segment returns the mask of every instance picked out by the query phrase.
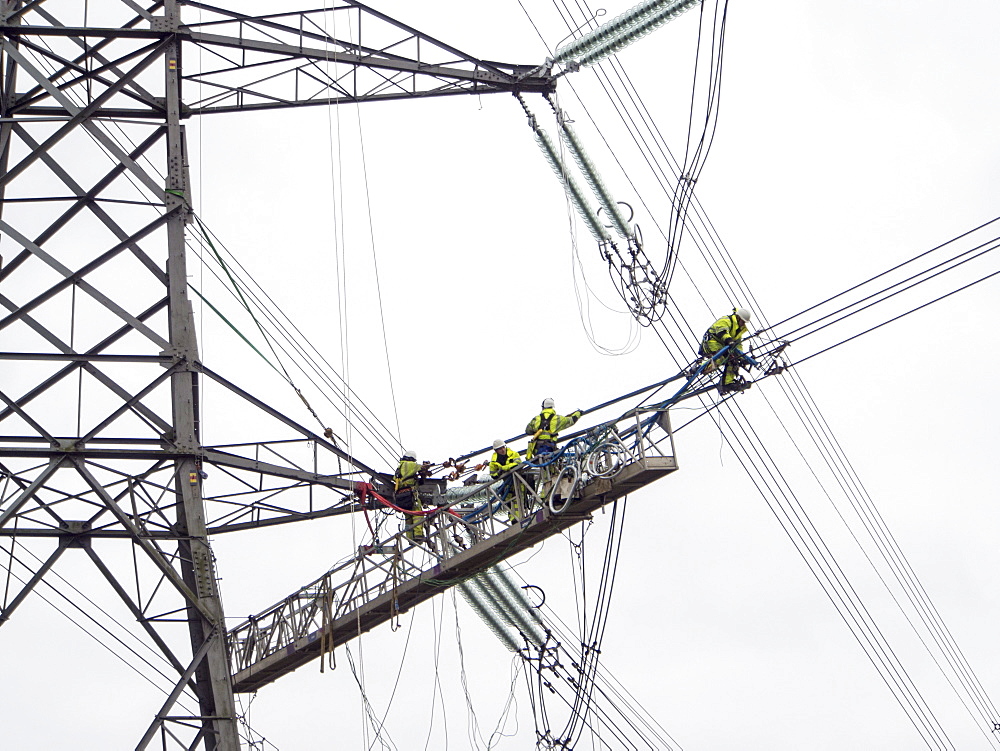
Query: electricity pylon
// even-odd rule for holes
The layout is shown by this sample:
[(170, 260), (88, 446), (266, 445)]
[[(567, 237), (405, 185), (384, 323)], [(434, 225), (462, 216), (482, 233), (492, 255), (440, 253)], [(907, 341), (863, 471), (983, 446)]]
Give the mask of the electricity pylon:
[[(190, 117), (219, 113), (474, 93), (552, 91), (555, 79), (540, 69), (478, 60), (362, 5), (340, 0), (323, 10), (256, 17), (180, 0), (102, 2), (0, 0), (2, 95), (0, 120), (0, 355), (5, 361), (0, 389), (0, 538), (7, 576), (0, 625), (6, 625), (42, 582), (56, 587), (62, 557), (69, 550), (87, 555), (167, 666), (163, 705), (150, 708), (150, 722), (137, 747), (237, 749), (240, 745), (222, 606), (209, 535), (355, 511), (354, 482), (376, 471), (201, 363), (188, 289), (186, 255), (192, 199), (183, 122)], [(243, 437), (239, 443), (213, 447), (202, 443), (200, 416), (222, 403), (240, 408)], [(201, 48), (204, 68), (189, 70), (187, 52)], [(211, 497), (205, 496), (202, 479), (214, 467)]]

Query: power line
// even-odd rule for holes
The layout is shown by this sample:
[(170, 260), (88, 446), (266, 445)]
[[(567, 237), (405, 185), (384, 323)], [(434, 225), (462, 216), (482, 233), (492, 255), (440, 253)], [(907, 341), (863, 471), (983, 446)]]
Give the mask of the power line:
[(996, 271), (980, 278), (961, 287), (938, 297), (928, 302), (913, 308), (905, 312), (856, 334), (797, 361), (790, 365), (798, 365), (855, 339), (863, 335), (871, 332), (940, 301), (974, 286), (998, 275), (1000, 271)]
[[(727, 259), (728, 263), (719, 264), (719, 265), (715, 267), (717, 269), (716, 274), (717, 279), (721, 280), (724, 273), (725, 269), (735, 270), (735, 266), (731, 263), (731, 259)], [(731, 299), (735, 296), (730, 291)], [(676, 347), (676, 343), (677, 345), (676, 339), (673, 340)], [(667, 344), (665, 340), (664, 342), (665, 346)], [(745, 285), (739, 285), (744, 287), (745, 289)], [(708, 257), (706, 254), (706, 261)], [(744, 299), (750, 299), (749, 297)], [(671, 349), (668, 347), (668, 351)], [(690, 329), (690, 326), (687, 327)], [(709, 265), (712, 266), (712, 264)], [(631, 128), (630, 131), (631, 133)], [(648, 162), (648, 157), (647, 160)], [(759, 305), (758, 308), (759, 310)]]

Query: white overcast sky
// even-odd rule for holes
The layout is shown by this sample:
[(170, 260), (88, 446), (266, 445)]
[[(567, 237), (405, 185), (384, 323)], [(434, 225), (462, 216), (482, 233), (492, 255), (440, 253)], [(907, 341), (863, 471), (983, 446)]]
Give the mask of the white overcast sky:
[[(441, 461), (519, 432), (547, 395), (564, 411), (587, 407), (677, 372), (658, 338), (645, 331), (635, 351), (615, 358), (596, 352), (585, 333), (574, 284), (571, 221), (564, 197), (512, 96), (494, 95), (207, 118), (188, 126), (196, 208), (203, 219), (333, 363), (346, 362), (351, 384), (419, 457)], [(1000, 202), (996, 35), (1000, 5), (986, 0), (730, 4), (718, 131), (696, 193), (757, 302), (727, 298), (689, 244), (680, 251), (691, 276), (677, 274), (683, 314), (700, 330), (737, 304), (778, 321), (996, 216)], [(710, 420), (703, 419), (677, 437), (679, 472), (630, 497), (602, 661), (684, 749), (917, 749), (925, 746)], [(809, 361), (797, 372), (990, 697), (999, 692), (997, 507), (996, 283), (995, 279)], [(510, 690), (512, 658), (461, 600), (446, 594), (352, 644), (368, 700), (380, 715), (391, 701), (385, 747), (403, 749), (486, 748), (467, 731), (470, 714), (461, 686), (454, 607), (457, 601), (468, 689), (485, 738), (498, 723)], [(126, 694), (127, 675), (37, 601), (8, 625), (33, 656), (10, 658), (25, 678), (0, 685), (0, 717), (36, 717), (19, 725), (10, 748), (127, 748), (141, 735), (158, 703)], [(817, 482), (799, 455), (810, 451), (773, 381), (742, 395), (739, 403), (948, 734), (950, 749), (994, 748), (1000, 741), (969, 716), (857, 548), (833, 507), (850, 509), (827, 476)], [(319, 576), (360, 541), (360, 520), (334, 519), (218, 538), (215, 543), (226, 609), (234, 624)], [(249, 712), (250, 724), (276, 749), (362, 749), (372, 742), (345, 650), (338, 650), (336, 670), (321, 675), (315, 663), (260, 690)], [(476, 57), (535, 64), (569, 32), (549, 1), (375, 0), (374, 7)], [(560, 99), (616, 198), (640, 206), (637, 216), (652, 254), (663, 251), (652, 224), (667, 217), (667, 204), (589, 69), (560, 80)], [(698, 15), (692, 12), (622, 52), (619, 58), (674, 152), (682, 152)], [(207, 322), (200, 335), (204, 360), (308, 422), (299, 403), (223, 330)], [(559, 537), (517, 560), (520, 577), (543, 588), (563, 620), (576, 621), (572, 546)], [(523, 679), (500, 748), (529, 749), (536, 732)], [(628, 321), (590, 304), (599, 343), (612, 348), (628, 338)], [(915, 293), (911, 307), (997, 269), (996, 259)], [(604, 276), (592, 238), (578, 227), (578, 251), (597, 288)], [(598, 516), (588, 535), (588, 569), (599, 570), (608, 516)], [(337, 254), (346, 267), (347, 317), (338, 316)], [(246, 12), (300, 9), (294, 1), (239, 4)], [(866, 328), (852, 318), (823, 340), (830, 345)], [(526, 98), (551, 135), (556, 132), (543, 99)], [(206, 431), (238, 420), (206, 410)], [(321, 416), (337, 430), (350, 431), (321, 405)], [(372, 257), (377, 259), (382, 308), (373, 285)], [(810, 340), (790, 349), (803, 355), (821, 347)], [(586, 733), (577, 748), (604, 747)], [(606, 19), (630, 6), (610, 3)]]

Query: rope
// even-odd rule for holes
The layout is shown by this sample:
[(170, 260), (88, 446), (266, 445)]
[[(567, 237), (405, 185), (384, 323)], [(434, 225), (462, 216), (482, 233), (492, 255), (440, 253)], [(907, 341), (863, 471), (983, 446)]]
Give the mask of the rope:
[(320, 664), (320, 673), (325, 673), (326, 655), (330, 654), (330, 669), (335, 670), (337, 666), (334, 648), (334, 639), (330, 625), (333, 620), (333, 590), (328, 574), (323, 581), (321, 639)]
[(325, 424), (294, 382), (274, 348), (271, 337), (266, 333), (260, 321), (252, 309), (243, 292), (242, 286), (238, 284), (231, 271), (212, 241), (210, 236), (198, 215), (191, 212), (201, 235), (224, 272), (237, 296), (246, 311), (250, 316), (280, 366), (280, 370), (264, 356), (257, 347), (250, 342), (248, 338), (197, 290), (189, 284), (193, 291), (241, 338), (277, 372), (284, 378), (303, 403), (307, 410), (324, 430), (324, 435), (329, 439), (333, 440), (334, 436), (332, 429)]

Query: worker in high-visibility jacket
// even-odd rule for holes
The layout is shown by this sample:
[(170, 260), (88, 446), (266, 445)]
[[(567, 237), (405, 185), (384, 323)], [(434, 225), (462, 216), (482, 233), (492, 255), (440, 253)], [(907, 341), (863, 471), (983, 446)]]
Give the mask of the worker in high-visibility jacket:
[[(730, 346), (742, 353), (741, 340), (748, 331), (748, 325), (752, 317), (751, 312), (745, 308), (735, 308), (732, 313), (719, 319), (705, 332), (699, 351), (703, 357), (711, 358), (725, 347)], [(722, 384), (722, 391), (740, 391), (750, 385), (737, 380), (739, 365), (739, 359), (725, 356), (722, 356), (726, 363)], [(721, 363), (717, 361), (708, 366), (705, 372), (713, 372)]]
[[(515, 450), (507, 446), (503, 440), (498, 439), (493, 442), (494, 452), (489, 463), (489, 470), (491, 478), (495, 480), (508, 473), (521, 463), (520, 454)], [(522, 519), (521, 489), (510, 476), (506, 476), (496, 494), (503, 500), (508, 512), (508, 523), (514, 523)]]
[[(405, 450), (402, 455), (397, 469), (394, 475), (394, 504), (400, 508), (409, 511), (423, 511), (417, 488), (421, 466), (417, 461), (416, 453), (410, 450)], [(405, 534), (410, 540), (416, 540), (423, 537), (422, 515), (404, 515), (404, 526), (408, 527)]]
[(582, 411), (577, 410), (566, 416), (560, 416), (555, 412), (553, 399), (547, 398), (542, 401), (542, 412), (530, 420), (526, 427), (525, 432), (531, 437), (526, 455), (529, 460), (540, 454), (555, 453), (559, 432), (575, 424), (582, 415)]
[(494, 452), (489, 463), (489, 470), (491, 478), (497, 479), (503, 474), (508, 472), (522, 462), (519, 452), (507, 446), (503, 440), (498, 439), (493, 442)]

